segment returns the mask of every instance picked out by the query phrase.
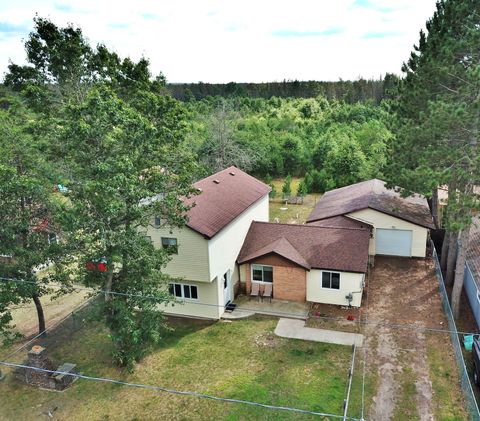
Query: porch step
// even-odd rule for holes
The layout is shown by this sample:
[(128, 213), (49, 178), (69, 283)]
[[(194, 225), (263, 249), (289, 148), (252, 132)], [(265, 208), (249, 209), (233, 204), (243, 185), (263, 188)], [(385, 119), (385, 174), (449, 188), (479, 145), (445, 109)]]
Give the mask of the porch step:
[(229, 312), (230, 313), (234, 311), (237, 306), (238, 305), (230, 302), (225, 306), (225, 312)]

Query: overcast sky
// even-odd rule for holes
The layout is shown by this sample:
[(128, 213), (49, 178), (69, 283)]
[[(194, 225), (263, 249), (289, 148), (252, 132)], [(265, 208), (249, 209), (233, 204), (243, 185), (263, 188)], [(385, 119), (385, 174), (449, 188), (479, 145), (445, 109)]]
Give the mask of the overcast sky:
[(10, 60), (16, 63), (24, 63), (23, 41), (33, 27), (34, 14), (52, 19), (59, 26), (72, 23), (81, 27), (85, 35), (93, 45), (102, 42), (121, 55), (137, 59), (143, 55), (150, 59), (153, 73), (162, 71), (170, 82), (247, 82), (280, 81), (284, 79), (313, 80), (328, 80), (368, 78), (378, 77), (388, 72), (399, 73), (403, 61), (407, 60), (413, 46), (418, 40), (418, 33), (435, 9), (435, 0), (171, 0), (116, 0), (0, 0), (0, 74), (3, 75)]

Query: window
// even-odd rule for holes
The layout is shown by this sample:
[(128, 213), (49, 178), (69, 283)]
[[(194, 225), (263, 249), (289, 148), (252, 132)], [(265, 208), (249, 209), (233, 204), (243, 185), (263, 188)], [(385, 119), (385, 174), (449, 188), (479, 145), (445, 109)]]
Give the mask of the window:
[(178, 298), (187, 299), (198, 300), (198, 290), (197, 286), (193, 285), (173, 283), (169, 284), (169, 293), (174, 296)]
[(156, 227), (160, 227), (161, 225), (161, 221), (160, 216), (155, 216), (154, 221), (155, 228)]
[(252, 265), (252, 279), (253, 281), (262, 282), (273, 282), (273, 269), (271, 266), (257, 265)]
[(48, 236), (48, 244), (57, 244), (58, 242), (57, 235), (54, 233), (49, 233)]
[(322, 288), (335, 289), (339, 290), (340, 288), (340, 273), (323, 271), (322, 274)]
[(145, 240), (150, 243), (152, 243), (152, 237), (147, 235), (144, 235)]
[(175, 238), (161, 237), (161, 243), (163, 248), (167, 249), (171, 252), (177, 254), (178, 254), (178, 250), (177, 239)]
[(477, 290), (476, 296), (477, 298), (477, 300), (480, 304), (480, 291)]

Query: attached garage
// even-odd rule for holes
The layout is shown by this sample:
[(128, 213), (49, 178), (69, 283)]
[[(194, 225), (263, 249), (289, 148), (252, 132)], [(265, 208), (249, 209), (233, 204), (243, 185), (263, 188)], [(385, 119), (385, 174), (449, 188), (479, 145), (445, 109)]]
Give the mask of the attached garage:
[(412, 245), (413, 231), (409, 230), (383, 229), (378, 228), (376, 231), (376, 254), (384, 255), (397, 256), (411, 257), (412, 253)]
[(425, 257), (429, 229), (435, 228), (432, 219), (428, 204), (425, 197), (415, 194), (403, 198), (398, 187), (391, 190), (386, 188), (384, 181), (374, 179), (327, 192), (317, 203), (307, 220), (307, 224), (320, 224), (324, 226), (333, 223), (336, 217), (343, 216), (368, 225), (372, 228), (372, 235), (369, 246), (369, 255), (381, 255), (415, 257)]

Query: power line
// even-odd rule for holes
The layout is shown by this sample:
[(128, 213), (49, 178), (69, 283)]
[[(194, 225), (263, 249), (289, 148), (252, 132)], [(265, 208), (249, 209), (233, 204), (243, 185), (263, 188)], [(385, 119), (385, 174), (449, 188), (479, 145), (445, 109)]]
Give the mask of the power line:
[(98, 296), (98, 295), (90, 298), (86, 301), (82, 303), (68, 314), (56, 322), (52, 324), (52, 326), (46, 328), (25, 343), (14, 351), (9, 354), (2, 359), (8, 360), (19, 352), (31, 343), (43, 335), (48, 331), (58, 326), (67, 319), (75, 312), (86, 306), (89, 302)]
[[(20, 364), (11, 363), (4, 361), (0, 361), (0, 365), (6, 366), (12, 368), (30, 369), (36, 371), (52, 374), (69, 376), (82, 379), (107, 383), (111, 383), (129, 387), (153, 390), (177, 395), (190, 396), (217, 401), (242, 404), (276, 410), (286, 411), (298, 413), (334, 418), (344, 418), (342, 415), (331, 414), (291, 407), (273, 405), (238, 399), (219, 397), (197, 392), (185, 391), (181, 391), (164, 387), (158, 386), (126, 382), (118, 380), (100, 377), (95, 377), (74, 373), (51, 370)], [(345, 418), (353, 421), (360, 421), (360, 420), (350, 417)]]
[[(409, 329), (424, 333), (428, 332), (439, 333), (453, 333), (461, 335), (478, 335), (478, 332), (469, 332), (454, 330), (416, 326), (412, 324), (393, 323), (370, 320), (361, 320), (359, 319), (357, 323), (361, 325), (373, 325), (383, 327), (388, 327), (400, 329)], [(162, 297), (140, 294), (134, 294), (102, 290), (98, 290), (92, 287), (67, 286), (60, 284), (52, 284), (48, 286), (79, 291), (95, 292), (101, 294), (136, 298), (168, 303), (173, 301)], [(254, 308), (242, 307), (242, 310), (255, 312), (256, 313), (275, 316), (281, 316), (299, 318), (305, 318), (305, 314), (280, 311), (266, 310), (261, 310)], [(217, 304), (205, 303), (194, 301), (182, 301), (176, 300), (175, 303), (194, 305), (219, 308), (225, 308), (225, 305)], [(334, 321), (343, 321), (345, 318), (338, 317), (311, 315), (310, 318)], [(28, 281), (19, 279), (0, 277), (0, 281), (9, 282), (24, 283), (31, 284), (35, 284), (35, 281)]]

